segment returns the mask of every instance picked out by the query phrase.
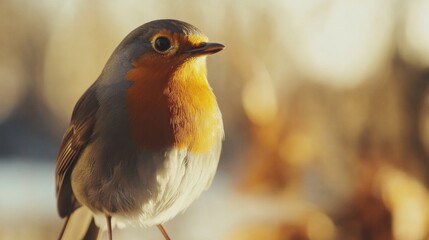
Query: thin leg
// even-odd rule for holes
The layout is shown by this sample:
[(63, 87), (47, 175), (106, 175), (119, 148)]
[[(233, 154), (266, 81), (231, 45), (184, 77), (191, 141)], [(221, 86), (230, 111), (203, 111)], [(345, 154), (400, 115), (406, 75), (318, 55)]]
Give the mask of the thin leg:
[(107, 222), (108, 238), (110, 240), (112, 240), (112, 228), (111, 221), (111, 217), (110, 215), (106, 215)]
[(157, 225), (158, 228), (161, 232), (165, 239), (166, 240), (171, 240), (171, 239), (168, 234), (164, 228), (160, 223), (159, 225)]

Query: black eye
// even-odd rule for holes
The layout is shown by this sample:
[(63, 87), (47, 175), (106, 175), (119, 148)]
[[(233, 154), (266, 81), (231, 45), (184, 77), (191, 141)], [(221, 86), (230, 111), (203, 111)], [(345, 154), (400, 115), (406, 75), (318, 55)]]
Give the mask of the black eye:
[(155, 50), (159, 51), (160, 52), (164, 52), (170, 49), (171, 45), (170, 40), (168, 38), (164, 37), (159, 37), (155, 40), (154, 44)]

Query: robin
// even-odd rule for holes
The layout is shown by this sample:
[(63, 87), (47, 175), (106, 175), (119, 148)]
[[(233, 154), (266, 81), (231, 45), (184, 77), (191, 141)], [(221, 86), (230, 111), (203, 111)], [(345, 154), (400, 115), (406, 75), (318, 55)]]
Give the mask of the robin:
[(97, 80), (89, 88), (78, 101), (72, 114), (70, 125), (65, 133), (57, 159), (56, 172), (56, 193), (59, 216), (67, 218), (59, 239), (96, 239), (100, 234), (99, 228), (108, 231), (108, 238), (112, 240), (112, 227), (135, 226), (158, 226), (165, 239), (170, 239), (162, 224), (186, 209), (211, 183), (216, 171), (221, 151), (221, 143), (224, 135), (222, 118), (215, 97), (207, 80), (206, 56), (220, 51), (225, 47), (218, 43), (209, 43), (207, 37), (199, 30), (190, 24), (176, 20), (156, 20), (145, 24), (132, 31), (119, 45), (114, 51)]

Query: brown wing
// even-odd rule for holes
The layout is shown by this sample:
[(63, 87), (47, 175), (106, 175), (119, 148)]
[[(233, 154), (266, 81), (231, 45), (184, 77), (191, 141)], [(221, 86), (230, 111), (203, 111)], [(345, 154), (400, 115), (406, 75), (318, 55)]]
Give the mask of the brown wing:
[(79, 205), (75, 198), (71, 187), (70, 176), (73, 169), (81, 154), (93, 137), (93, 131), (96, 120), (96, 113), (99, 107), (99, 103), (97, 99), (94, 85), (89, 88), (79, 100), (76, 105), (73, 112), (70, 125), (64, 136), (57, 159), (56, 168), (56, 184), (57, 204), (59, 215), (63, 217), (70, 215)]

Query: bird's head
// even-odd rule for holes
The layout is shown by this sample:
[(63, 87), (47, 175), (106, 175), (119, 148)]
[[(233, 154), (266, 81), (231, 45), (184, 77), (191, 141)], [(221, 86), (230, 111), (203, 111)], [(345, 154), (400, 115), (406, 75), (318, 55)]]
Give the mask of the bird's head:
[(133, 80), (144, 77), (141, 75), (149, 75), (153, 78), (162, 78), (166, 79), (167, 75), (171, 77), (175, 74), (190, 75), (205, 75), (206, 69), (205, 60), (205, 56), (221, 51), (225, 46), (221, 44), (208, 42), (208, 38), (197, 28), (187, 23), (176, 20), (164, 19), (166, 20), (157, 20), (149, 22), (132, 31), (121, 43), (115, 51), (114, 56), (119, 57), (119, 61), (127, 61), (131, 63), (131, 71), (129, 71), (126, 78), (129, 80)]

